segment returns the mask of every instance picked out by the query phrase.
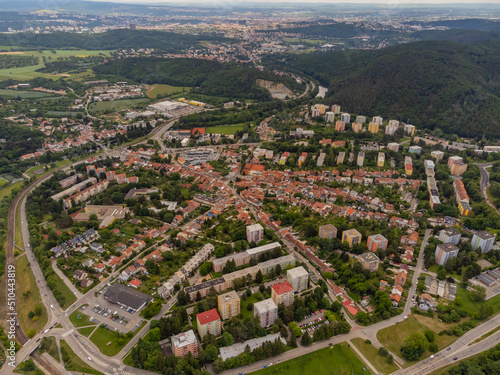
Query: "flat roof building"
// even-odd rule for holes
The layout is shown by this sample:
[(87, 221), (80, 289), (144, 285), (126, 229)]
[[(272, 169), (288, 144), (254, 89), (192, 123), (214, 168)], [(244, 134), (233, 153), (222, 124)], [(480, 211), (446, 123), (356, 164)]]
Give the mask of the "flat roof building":
[(358, 258), (361, 264), (363, 270), (368, 270), (371, 272), (373, 272), (377, 271), (380, 259), (373, 253), (369, 252), (370, 253), (366, 253), (360, 254)]
[(278, 307), (275, 303), (272, 298), (271, 298), (258, 302), (254, 303), (254, 316), (259, 318), (260, 324), (263, 327), (267, 327), (273, 325), (278, 315)]
[(349, 246), (351, 247), (355, 244), (360, 244), (362, 239), (362, 236), (360, 232), (355, 229), (349, 229), (351, 230), (347, 230), (342, 233), (342, 242), (348, 242)]
[(376, 234), (368, 237), (367, 246), (369, 251), (374, 252), (375, 252), (379, 249), (386, 250), (388, 245), (388, 241), (384, 236), (380, 234)]
[(188, 330), (190, 331), (183, 332), (177, 335), (171, 337), (173, 351), (175, 356), (186, 358), (190, 351), (196, 359), (198, 355), (198, 341), (195, 335), (193, 330)]
[(319, 227), (319, 237), (322, 238), (326, 238), (331, 239), (336, 238), (337, 234), (337, 228), (332, 224), (327, 224)]
[(222, 320), (225, 320), (235, 316), (240, 313), (240, 299), (238, 295), (234, 290), (229, 292), (218, 296), (218, 309), (221, 314)]
[(449, 259), (457, 256), (459, 251), (458, 247), (450, 243), (443, 243), (445, 244), (440, 244), (436, 246), (435, 256), (436, 262), (440, 265), (445, 265), (448, 260)]
[(287, 271), (287, 281), (292, 285), (293, 289), (297, 292), (307, 289), (308, 285), (309, 273), (301, 266), (294, 268)]
[(108, 302), (119, 305), (124, 306), (133, 310), (138, 311), (148, 303), (153, 300), (152, 296), (142, 293), (134, 289), (125, 286), (121, 284), (115, 284), (108, 287), (108, 289), (104, 292), (103, 296)]

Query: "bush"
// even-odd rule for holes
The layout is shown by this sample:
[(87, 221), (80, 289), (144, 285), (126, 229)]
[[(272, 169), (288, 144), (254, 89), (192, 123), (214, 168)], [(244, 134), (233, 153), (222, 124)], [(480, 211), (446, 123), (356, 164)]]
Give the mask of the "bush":
[(378, 354), (383, 357), (385, 357), (389, 356), (389, 354), (388, 350), (384, 347), (380, 347), (378, 351)]
[(250, 311), (252, 311), (253, 307), (253, 305), (250, 301), (247, 306), (247, 310)]
[(436, 343), (431, 343), (429, 346), (429, 351), (433, 353), (435, 353), (439, 351), (438, 347)]
[(393, 357), (394, 356), (390, 355), (386, 358), (386, 362), (389, 364), (393, 364), (394, 360), (393, 362)]
[(371, 345), (371, 340), (367, 339), (366, 338), (365, 343)]
[(428, 329), (426, 330), (425, 330), (424, 334), (428, 342), (430, 343), (434, 342), (435, 337), (435, 333), (432, 330)]

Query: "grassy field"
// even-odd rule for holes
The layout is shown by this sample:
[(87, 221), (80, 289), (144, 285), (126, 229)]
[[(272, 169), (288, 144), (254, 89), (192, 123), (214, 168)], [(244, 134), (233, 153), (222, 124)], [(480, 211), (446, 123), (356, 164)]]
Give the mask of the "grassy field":
[(257, 293), (253, 293), (250, 297), (248, 297), (246, 301), (241, 300), (241, 314), (242, 314), (244, 318), (251, 317), (253, 317), (254, 313), (254, 309), (248, 311), (247, 306), (250, 302), (254, 305), (256, 304), (255, 303), (260, 301), (264, 299), (262, 295), (262, 293), (258, 292)]
[(143, 103), (149, 102), (149, 99), (143, 98), (138, 98), (136, 99), (127, 99), (111, 101), (94, 102), (89, 105), (89, 112), (94, 113), (109, 111), (115, 112), (116, 111), (122, 110), (126, 108), (131, 108)]
[(23, 181), (18, 181), (20, 182), (17, 182), (0, 190), (0, 201), (5, 197), (10, 195), (12, 191), (13, 190), (17, 188), (18, 190), (22, 189), (23, 185)]
[(19, 97), (23, 99), (39, 98), (48, 97), (52, 96), (52, 94), (42, 92), (32, 91), (22, 91), (6, 89), (0, 89), (0, 96), (13, 97)]
[[(42, 302), (40, 293), (35, 279), (28, 264), (28, 259), (26, 256), (22, 256), (16, 259), (16, 293), (18, 297), (18, 303), (17, 305), (19, 322), (25, 332), (33, 329), (37, 332), (40, 332), (47, 322), (47, 312)], [(29, 312), (34, 310), (37, 305), (42, 306), (42, 314), (35, 322), (28, 317)], [(23, 296), (26, 292), (27, 296)]]
[(52, 275), (56, 283), (56, 288), (61, 292), (65, 299), (64, 304), (61, 306), (64, 310), (76, 301), (76, 297), (73, 293), (64, 282), (57, 274)]
[[(77, 309), (71, 314), (70, 314), (69, 318), (71, 322), (76, 328), (83, 327), (91, 325), (95, 325), (95, 323), (94, 323), (89, 320), (89, 316), (85, 314), (79, 309)], [(89, 306), (87, 305), (82, 305), (85, 306)]]
[[(440, 329), (436, 330), (439, 326), (435, 324), (433, 319), (419, 316), (418, 321), (413, 315), (407, 319), (393, 326), (381, 330), (377, 333), (377, 337), (381, 344), (385, 346), (391, 352), (401, 357), (401, 353), (400, 349), (404, 345), (404, 341), (412, 334), (417, 332), (424, 333), (426, 329), (431, 329), (436, 333), (434, 344), (435, 342), (440, 350), (456, 339), (457, 337), (445, 335), (440, 336), (436, 334), (440, 332)], [(426, 351), (420, 359), (420, 360), (431, 355), (430, 351)], [(425, 325), (419, 321), (424, 321), (427, 324)], [(425, 318), (429, 320), (420, 319), (421, 318)]]
[(30, 177), (35, 176), (34, 172), (40, 169), (44, 169), (46, 167), (50, 168), (48, 170), (40, 174), (36, 175), (38, 179), (39, 178), (54, 169), (70, 164), (71, 162), (70, 160), (64, 159), (66, 160), (62, 160), (55, 162), (55, 168), (51, 168), (50, 164), (48, 165), (40, 165), (34, 166), (28, 169), (25, 173), (30, 176)]
[(16, 210), (15, 223), (15, 236), (14, 241), (15, 239), (15, 244), (24, 251), (24, 245), (22, 236), (21, 219), (20, 209), (21, 207), (22, 206), (18, 205)]
[(363, 375), (371, 373), (357, 356), (354, 351), (345, 344), (339, 344), (328, 348), (322, 349), (290, 360), (285, 362), (279, 363), (252, 373), (256, 375), (272, 375), (276, 374), (297, 375)]
[(82, 335), (88, 337), (93, 333), (96, 327), (94, 326), (90, 326), (92, 327), (87, 327), (78, 329), (78, 332)]
[[(113, 332), (106, 328), (101, 326), (96, 329), (96, 331), (90, 336), (90, 340), (100, 349), (101, 349), (102, 353), (108, 356), (113, 356), (120, 352), (120, 350), (131, 340), (125, 338), (121, 339)], [(110, 341), (111, 343), (109, 346), (107, 345)]]
[(384, 374), (389, 374), (399, 369), (396, 364), (388, 364), (385, 357), (380, 356), (378, 353), (378, 349), (373, 346), (373, 345), (365, 343), (363, 339), (359, 338), (355, 338), (351, 340), (351, 341), (367, 360), (379, 371)]
[(78, 357), (64, 340), (61, 340), (60, 343), (62, 356), (63, 356), (64, 365), (67, 371), (71, 371), (89, 374), (99, 375), (103, 375), (102, 373), (94, 369), (86, 363), (87, 359), (83, 360)]
[[(38, 56), (40, 59), (40, 63), (36, 65), (18, 68), (0, 69), (0, 80), (10, 79), (23, 80), (28, 80), (37, 77), (43, 77), (53, 79), (58, 79), (67, 76), (66, 74), (52, 74), (36, 72), (36, 70), (45, 67), (42, 58), (44, 55), (49, 62), (49, 57), (54, 60), (58, 57), (64, 57), (75, 56), (80, 57), (93, 56), (103, 54), (109, 56), (112, 51), (104, 51), (98, 50), (94, 51), (84, 50), (56, 50), (55, 54), (49, 51), (44, 51), (40, 52), (36, 51), (24, 51), (15, 54), (27, 56)], [(10, 48), (6, 46), (0, 46), (0, 50)], [(79, 75), (73, 75), (74, 77)]]
[(58, 361), (60, 361), (60, 360), (56, 338), (52, 336), (47, 336), (42, 339), (42, 340), (40, 344), (40, 352), (42, 353), (46, 352)]
[(174, 94), (184, 92), (188, 92), (192, 89), (189, 87), (180, 87), (172, 86), (164, 84), (155, 84), (151, 86), (147, 89), (146, 93), (148, 97), (154, 99), (160, 96), (160, 97)]
[(229, 135), (234, 134), (238, 131), (242, 131), (244, 127), (242, 126), (244, 125), (231, 125), (227, 126), (219, 126), (207, 127), (206, 129), (206, 133), (213, 134), (220, 134)]

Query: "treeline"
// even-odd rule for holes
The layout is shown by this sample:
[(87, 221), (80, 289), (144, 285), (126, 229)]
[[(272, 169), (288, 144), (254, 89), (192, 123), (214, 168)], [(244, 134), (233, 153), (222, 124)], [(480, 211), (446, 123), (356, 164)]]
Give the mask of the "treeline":
[(119, 30), (111, 30), (103, 33), (93, 34), (83, 34), (59, 32), (48, 34), (20, 33), (16, 34), (0, 35), (0, 45), (14, 45), (17, 47), (30, 47), (36, 49), (76, 49), (99, 50), (130, 49), (152, 48), (170, 53), (176, 53), (194, 47), (202, 48), (200, 41), (231, 41), (231, 39), (220, 37), (201, 35), (178, 34), (171, 32), (121, 29)]
[(430, 41), (404, 44), (375, 51), (345, 51), (337, 53), (319, 53), (270, 56), (265, 59), (273, 67), (279, 69), (291, 69), (311, 76), (329, 87), (327, 104), (341, 103), (343, 110), (369, 116), (381, 115), (385, 117), (405, 120), (419, 127), (435, 128), (439, 127), (443, 132), (462, 136), (495, 138), (500, 136), (500, 90), (491, 83), (498, 78), (500, 61), (500, 51), (496, 43), (470, 44)]
[(40, 130), (35, 130), (29, 127), (10, 124), (5, 120), (0, 119), (0, 138), (5, 139), (5, 143), (0, 143), (0, 174), (5, 173), (12, 172), (12, 166), (10, 165), (10, 161), (28, 153), (34, 152), (43, 146), (43, 134)]
[(266, 33), (270, 32), (291, 33), (301, 34), (305, 36), (316, 37), (341, 38), (351, 38), (358, 37), (362, 35), (377, 36), (392, 36), (400, 34), (400, 31), (392, 29), (382, 30), (376, 30), (362, 26), (358, 26), (354, 24), (340, 23), (335, 23), (324, 25), (317, 24), (313, 24), (303, 27), (299, 27), (280, 29), (273, 31), (265, 31)]
[(280, 77), (268, 72), (264, 72), (247, 65), (232, 63), (221, 63), (214, 61), (182, 58), (178, 59), (136, 58), (130, 58), (110, 61), (94, 68), (94, 72), (105, 78), (112, 76), (116, 76), (146, 84), (167, 84), (175, 86), (184, 86), (193, 87), (195, 93), (239, 99), (271, 100), (270, 92), (257, 85), (256, 80), (261, 79), (282, 83), (292, 88), (301, 88), (294, 80), (288, 77)]
[(445, 373), (447, 375), (465, 375), (476, 374), (480, 375), (485, 374), (497, 374), (499, 370), (500, 345), (496, 345), (495, 347), (482, 353), (476, 357), (471, 359), (467, 359), (462, 361), (456, 366), (452, 368)]
[(39, 63), (39, 58), (32, 56), (16, 55), (0, 54), (0, 69), (5, 69), (22, 67), (35, 65)]

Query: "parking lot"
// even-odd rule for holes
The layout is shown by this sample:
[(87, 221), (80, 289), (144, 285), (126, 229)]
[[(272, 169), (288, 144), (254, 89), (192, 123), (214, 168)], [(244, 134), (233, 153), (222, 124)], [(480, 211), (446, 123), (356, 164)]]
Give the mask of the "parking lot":
[(113, 304), (109, 302), (100, 295), (97, 297), (93, 297), (87, 302), (89, 306), (83, 311), (87, 315), (97, 324), (106, 324), (110, 329), (126, 333), (137, 328), (141, 324), (144, 319), (139, 316), (139, 313), (128, 310), (122, 306)]
[(318, 310), (305, 317), (305, 319), (304, 319), (298, 323), (298, 326), (302, 329), (302, 333), (305, 333), (307, 331), (309, 331), (311, 335), (313, 331), (319, 327), (324, 324), (328, 324), (329, 320), (325, 319), (323, 310)]

